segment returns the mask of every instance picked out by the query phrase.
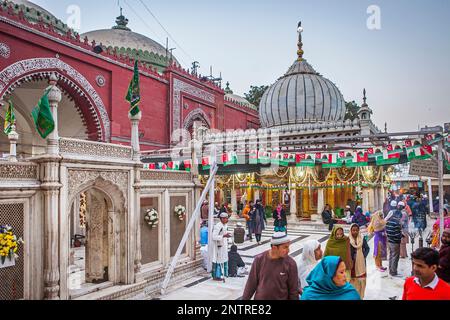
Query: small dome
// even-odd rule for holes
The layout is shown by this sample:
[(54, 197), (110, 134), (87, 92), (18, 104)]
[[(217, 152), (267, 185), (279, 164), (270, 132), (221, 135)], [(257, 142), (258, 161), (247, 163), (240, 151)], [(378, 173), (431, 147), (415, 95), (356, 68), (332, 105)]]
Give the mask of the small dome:
[(299, 57), (289, 69), (286, 74), (282, 77), (265, 92), (261, 100), (259, 108), (261, 125), (264, 127), (275, 127), (293, 124), (325, 122), (330, 121), (334, 122), (345, 119), (345, 104), (344, 97), (334, 83), (320, 75), (303, 57), (301, 37), (301, 30), (299, 33)]
[(226, 100), (230, 100), (236, 102), (236, 103), (244, 105), (252, 109), (255, 109), (256, 111), (257, 107), (256, 106), (252, 104), (247, 100), (245, 98), (235, 94), (233, 92), (230, 88), (230, 84), (228, 81), (226, 84), (226, 88), (224, 89), (225, 93), (225, 98)]
[(35, 9), (36, 11), (40, 12), (45, 16), (49, 16), (50, 19), (54, 18), (54, 19), (58, 20), (57, 19), (53, 14), (39, 6), (29, 1), (25, 0), (11, 0), (13, 1), (8, 1), (14, 3), (20, 6), (20, 5), (24, 5), (26, 7), (31, 9)]

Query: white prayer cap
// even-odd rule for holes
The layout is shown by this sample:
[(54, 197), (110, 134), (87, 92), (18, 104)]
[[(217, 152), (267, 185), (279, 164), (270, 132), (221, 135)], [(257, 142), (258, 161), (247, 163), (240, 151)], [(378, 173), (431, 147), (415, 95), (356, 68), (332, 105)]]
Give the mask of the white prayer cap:
[(350, 209), (351, 208), (348, 204), (346, 207), (346, 208)]
[(284, 244), (289, 242), (292, 240), (283, 232), (275, 232), (272, 237), (271, 244), (275, 246), (278, 245)]
[(243, 227), (242, 223), (239, 222), (235, 225), (238, 227)]
[(224, 212), (220, 214), (219, 218), (229, 218), (228, 214)]
[(392, 200), (390, 204), (390, 206), (395, 207), (397, 206), (397, 201), (393, 200)]
[(398, 206), (405, 206), (405, 203), (402, 201), (401, 200), (398, 204)]

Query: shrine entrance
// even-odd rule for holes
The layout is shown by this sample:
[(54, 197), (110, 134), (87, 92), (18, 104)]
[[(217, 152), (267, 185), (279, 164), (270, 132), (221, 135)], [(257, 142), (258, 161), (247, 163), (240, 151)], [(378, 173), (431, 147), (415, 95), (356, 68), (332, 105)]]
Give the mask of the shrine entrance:
[(78, 194), (72, 202), (70, 216), (69, 284), (70, 296), (74, 298), (92, 292), (96, 290), (125, 282), (123, 270), (125, 262), (122, 258), (124, 250), (123, 232), (121, 232), (124, 221), (122, 196), (119, 190), (113, 185), (99, 177), (91, 186)]

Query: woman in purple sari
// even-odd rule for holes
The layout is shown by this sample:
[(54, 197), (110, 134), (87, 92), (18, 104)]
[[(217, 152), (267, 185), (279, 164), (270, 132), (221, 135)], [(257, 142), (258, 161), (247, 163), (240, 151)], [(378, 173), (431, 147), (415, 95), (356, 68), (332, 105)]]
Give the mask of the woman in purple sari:
[(376, 211), (372, 216), (370, 224), (368, 228), (369, 234), (374, 234), (374, 253), (375, 263), (378, 271), (384, 272), (388, 269), (382, 265), (382, 261), (387, 259), (387, 239), (385, 227), (386, 227), (386, 221), (384, 220), (384, 216), (382, 211)]

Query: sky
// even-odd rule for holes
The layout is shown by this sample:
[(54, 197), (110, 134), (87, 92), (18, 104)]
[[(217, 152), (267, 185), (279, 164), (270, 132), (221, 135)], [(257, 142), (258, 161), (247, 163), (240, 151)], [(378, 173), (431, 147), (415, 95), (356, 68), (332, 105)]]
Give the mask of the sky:
[[(174, 54), (183, 67), (190, 67), (193, 60), (200, 63), (199, 73), (209, 75), (211, 65), (216, 77), (221, 71), (224, 85), (228, 80), (235, 94), (242, 95), (249, 90), (251, 85), (271, 85), (288, 70), (297, 57), (297, 23), (301, 20), (303, 28), (304, 58), (321, 74), (335, 83), (341, 91), (346, 101), (355, 101), (361, 105), (363, 88), (367, 89), (367, 102), (373, 111), (373, 121), (382, 131), (386, 122), (389, 132), (416, 131), (419, 127), (441, 125), (450, 120), (450, 0), (444, 0), (281, 0), (180, 0), (164, 1), (142, 0), (119, 0), (124, 14), (130, 21), (128, 26), (134, 31), (146, 35), (165, 46), (167, 31), (170, 35), (169, 46), (175, 49)], [(80, 33), (94, 30), (112, 28), (119, 13), (118, 0), (33, 0), (65, 22), (74, 16), (67, 9), (76, 4), (80, 10)], [(164, 29), (158, 23), (152, 15), (158, 19)], [(145, 7), (143, 1), (152, 14)]]

